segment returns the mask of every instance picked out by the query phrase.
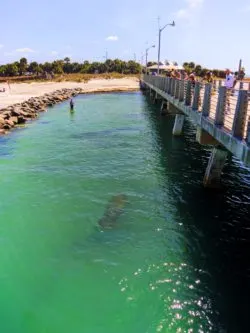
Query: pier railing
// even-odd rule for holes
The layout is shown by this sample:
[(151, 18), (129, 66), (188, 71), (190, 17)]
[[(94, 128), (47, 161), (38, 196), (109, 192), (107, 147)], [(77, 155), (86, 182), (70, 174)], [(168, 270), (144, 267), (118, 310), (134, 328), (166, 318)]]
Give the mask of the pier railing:
[[(155, 87), (165, 94), (171, 99), (180, 104), (178, 105), (187, 107), (192, 111), (200, 114), (216, 126), (220, 128), (239, 140), (245, 141), (247, 145), (250, 145), (250, 107), (248, 102), (250, 95), (250, 85), (244, 86), (245, 89), (233, 89), (227, 90), (222, 81), (215, 81), (211, 84), (209, 83), (195, 82), (195, 84), (187, 80), (181, 80), (173, 78), (149, 75), (144, 75), (142, 80), (150, 86)], [(239, 88), (243, 87), (241, 84)]]

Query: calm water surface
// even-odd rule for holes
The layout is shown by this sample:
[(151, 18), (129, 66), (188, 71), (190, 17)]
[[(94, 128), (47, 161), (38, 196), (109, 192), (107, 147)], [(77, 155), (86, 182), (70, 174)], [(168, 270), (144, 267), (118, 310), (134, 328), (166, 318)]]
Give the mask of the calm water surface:
[[(177, 138), (172, 137), (173, 117), (159, 117), (159, 106), (153, 106), (139, 93), (82, 96), (76, 97), (76, 112), (70, 115), (67, 102), (56, 106), (38, 120), (6, 137), (0, 139), (0, 289), (0, 333), (88, 333), (221, 332), (248, 332), (250, 297), (250, 172), (230, 157), (223, 174), (224, 188), (218, 192), (203, 190), (202, 179), (210, 152), (209, 148), (198, 145), (195, 141), (194, 128), (187, 121), (183, 137)], [(116, 194), (126, 194), (128, 201), (113, 230), (102, 232), (97, 228), (98, 221), (103, 215), (110, 199)]]

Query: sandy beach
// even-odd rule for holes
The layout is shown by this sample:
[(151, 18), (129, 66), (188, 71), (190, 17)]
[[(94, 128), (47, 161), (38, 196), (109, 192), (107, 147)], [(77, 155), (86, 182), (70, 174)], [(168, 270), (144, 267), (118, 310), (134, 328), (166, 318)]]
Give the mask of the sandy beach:
[(80, 88), (86, 93), (90, 92), (111, 91), (126, 91), (135, 90), (139, 89), (139, 80), (136, 78), (123, 78), (121, 79), (99, 79), (91, 80), (87, 83), (81, 82), (82, 83), (72, 82), (47, 82), (19, 83), (11, 84), (10, 88), (5, 84), (0, 87), (5, 87), (6, 91), (0, 93), (0, 109), (16, 103), (20, 103), (25, 101), (32, 97), (36, 97), (44, 95), (46, 93), (51, 93), (57, 90), (66, 88), (69, 89)]

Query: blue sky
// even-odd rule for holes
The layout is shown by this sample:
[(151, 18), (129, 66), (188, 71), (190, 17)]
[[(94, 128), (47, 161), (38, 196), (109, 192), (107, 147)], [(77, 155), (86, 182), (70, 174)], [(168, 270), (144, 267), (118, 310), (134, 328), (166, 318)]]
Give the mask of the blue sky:
[[(147, 46), (157, 43), (158, 15), (162, 26), (175, 19), (176, 27), (166, 27), (162, 34), (161, 60), (175, 60), (179, 63), (186, 61), (193, 61), (207, 67), (237, 69), (239, 58), (242, 58), (246, 71), (250, 73), (250, 44), (248, 40), (250, 24), (250, 0), (132, 0), (121, 1), (115, 0), (98, 1), (74, 0), (69, 1), (57, 0), (21, 0), (23, 1), (10, 0), (1, 2), (1, 10), (0, 59), (1, 64), (18, 60), (24, 56), (30, 61), (49, 61), (67, 56), (76, 61), (88, 60), (93, 61), (102, 61), (107, 49), (109, 58), (134, 59), (134, 53), (139, 61)], [(157, 60), (157, 48), (149, 50), (149, 60)]]

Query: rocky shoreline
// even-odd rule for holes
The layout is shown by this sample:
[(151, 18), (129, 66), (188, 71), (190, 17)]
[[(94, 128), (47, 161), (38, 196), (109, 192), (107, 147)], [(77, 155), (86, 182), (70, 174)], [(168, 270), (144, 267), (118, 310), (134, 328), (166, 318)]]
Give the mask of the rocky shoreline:
[(52, 93), (45, 94), (41, 96), (37, 97), (33, 97), (22, 103), (17, 103), (7, 107), (0, 110), (0, 135), (3, 135), (9, 133), (9, 131), (24, 124), (29, 121), (38, 117), (39, 113), (47, 111), (47, 108), (76, 96), (80, 94), (95, 93), (111, 92), (134, 91), (139, 89), (120, 88), (110, 89), (109, 88), (88, 90), (88, 91), (82, 89), (82, 88), (69, 89), (65, 89), (57, 90)]

